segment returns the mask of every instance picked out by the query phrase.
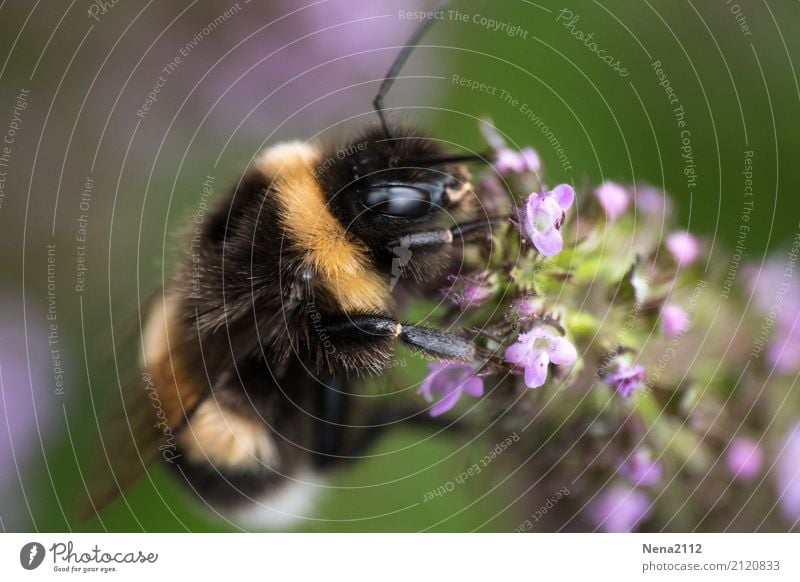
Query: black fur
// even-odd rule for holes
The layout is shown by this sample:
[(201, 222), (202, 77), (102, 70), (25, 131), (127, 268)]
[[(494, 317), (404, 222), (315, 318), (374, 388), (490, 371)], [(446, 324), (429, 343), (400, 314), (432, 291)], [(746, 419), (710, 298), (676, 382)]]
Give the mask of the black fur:
[[(452, 155), (440, 141), (426, 136), (420, 131), (405, 127), (394, 129), (394, 139), (387, 140), (379, 127), (371, 127), (354, 136), (347, 144), (327, 144), (323, 157), (328, 163), (323, 163), (318, 174), (318, 178), (328, 198), (332, 212), (354, 237), (365, 242), (372, 252), (379, 267), (386, 268), (395, 257), (388, 243), (410, 233), (452, 227), (463, 215), (460, 205), (453, 205), (444, 194), (446, 187), (457, 189), (470, 179), (464, 164), (438, 164), (438, 160)], [(363, 195), (378, 184), (421, 184), (442, 192), (442, 199), (435, 202), (429, 215), (416, 219), (389, 218), (365, 209), (362, 203)], [(415, 260), (423, 260), (422, 255)]]

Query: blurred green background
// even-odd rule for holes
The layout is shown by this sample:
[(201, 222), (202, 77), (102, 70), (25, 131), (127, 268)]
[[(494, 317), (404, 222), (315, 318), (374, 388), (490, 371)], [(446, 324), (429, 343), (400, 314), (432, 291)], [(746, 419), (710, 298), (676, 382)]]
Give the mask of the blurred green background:
[[(83, 525), (70, 516), (74, 496), (93, 475), (78, 472), (75, 459), (91, 456), (96, 414), (135, 355), (136, 344), (117, 344), (130, 317), (166, 276), (179, 253), (180, 229), (197, 208), (203, 182), (211, 175), (219, 192), (266, 142), (293, 137), (304, 139), (344, 122), (373, 121), (369, 103), (382, 74), (416, 22), (407, 12), (431, 8), (430, 3), (386, 0), (368, 4), (333, 0), (306, 5), (290, 2), (181, 2), (139, 5), (121, 2), (102, 11), (94, 2), (50, 3), (4, 2), (0, 10), (0, 134), (15, 129), (2, 181), (1, 229), (2, 373), (4, 450), (0, 517), (6, 530), (212, 531), (236, 528), (205, 517), (160, 467), (99, 519)], [(797, 184), (800, 180), (799, 88), (794, 62), (800, 59), (800, 5), (793, 1), (642, 1), (486, 2), (458, 0), (412, 58), (386, 103), (459, 147), (483, 149), (475, 118), (488, 114), (512, 143), (536, 147), (551, 182), (648, 182), (668, 190), (678, 203), (680, 224), (712, 240), (718, 260), (728, 261), (739, 237), (744, 198), (745, 151), (753, 151), (754, 210), (743, 246), (749, 259), (758, 263), (798, 232)], [(494, 445), (488, 442), (471, 445), (400, 428), (381, 441), (372, 458), (338, 476), (314, 518), (298, 525), (309, 531), (510, 530), (518, 524), (504, 479), (513, 467), (485, 473), (442, 498), (424, 503), (424, 494), (461, 472)], [(592, 41), (629, 73), (623, 76), (591, 49)], [(63, 394), (54, 383), (54, 349), (64, 373)], [(408, 379), (419, 381), (424, 366), (409, 356)], [(653, 63), (658, 61), (674, 95), (672, 104)], [(85, 256), (85, 286), (78, 291), (78, 256)], [(454, 81), (454, 75), (486, 86), (474, 90)], [(148, 111), (142, 109), (161, 77), (162, 85)], [(48, 282), (48, 244), (55, 250)], [(86, 242), (77, 240), (85, 214)], [(675, 107), (681, 107), (685, 127), (679, 127)], [(58, 314), (48, 321), (48, 305)]]

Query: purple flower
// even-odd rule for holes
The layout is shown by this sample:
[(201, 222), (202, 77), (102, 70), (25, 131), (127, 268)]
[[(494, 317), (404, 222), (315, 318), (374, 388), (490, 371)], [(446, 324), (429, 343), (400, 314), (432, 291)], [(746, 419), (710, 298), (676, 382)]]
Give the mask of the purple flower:
[(632, 365), (624, 361), (620, 361), (615, 371), (607, 376), (608, 383), (615, 387), (622, 397), (627, 397), (636, 389), (641, 387), (645, 379), (645, 370), (640, 364)]
[(672, 255), (675, 261), (679, 267), (684, 267), (689, 265), (697, 259), (700, 253), (700, 246), (696, 237), (685, 231), (678, 231), (672, 233), (666, 238), (665, 245)]
[[(785, 279), (786, 260), (772, 255), (762, 265), (752, 264), (746, 266), (742, 271), (753, 302), (760, 311), (767, 313), (771, 310), (776, 301), (777, 293)], [(782, 303), (782, 308), (778, 315), (777, 324), (782, 325), (793, 325), (795, 316), (800, 310), (800, 287), (792, 285), (783, 296)]]
[(520, 151), (516, 151), (504, 146), (497, 149), (494, 165), (497, 172), (501, 174), (529, 172), (534, 173), (539, 171), (541, 167), (541, 161), (536, 151), (531, 148), (524, 148)]
[(439, 416), (452, 408), (458, 401), (463, 392), (476, 398), (482, 396), (484, 388), (482, 379), (475, 375), (476, 367), (472, 364), (456, 362), (429, 362), (428, 367), (428, 373), (417, 392), (424, 397), (427, 403), (439, 399), (430, 409), (429, 414), (433, 417)]
[(661, 481), (663, 473), (663, 468), (661, 463), (652, 459), (649, 451), (645, 449), (638, 449), (632, 454), (630, 458), (619, 467), (619, 473), (629, 479), (634, 485), (647, 486), (651, 486), (656, 484)]
[(649, 515), (650, 507), (650, 501), (647, 495), (643, 491), (630, 489), (626, 486), (618, 485), (607, 490), (594, 499), (589, 507), (589, 516), (596, 526), (608, 532), (629, 532), (636, 528), (640, 522)]
[(535, 298), (531, 297), (524, 297), (514, 301), (512, 304), (513, 311), (519, 316), (523, 318), (529, 318), (535, 315), (539, 310), (539, 305)]
[(505, 140), (490, 119), (482, 119), (479, 128), (485, 140), (495, 152), (494, 166), (497, 172), (504, 175), (510, 173), (534, 173), (539, 171), (541, 167), (541, 161), (536, 151), (529, 147), (517, 151), (507, 146)]
[(763, 452), (757, 443), (748, 438), (738, 437), (731, 443), (726, 452), (725, 460), (728, 468), (734, 477), (743, 481), (748, 481), (753, 479), (760, 471), (763, 459)]
[(619, 184), (611, 181), (606, 181), (595, 190), (595, 195), (610, 221), (614, 221), (626, 212), (631, 199), (626, 188)]
[(775, 481), (780, 508), (783, 515), (788, 521), (793, 522), (800, 520), (800, 421), (791, 426), (775, 461)]
[(462, 309), (478, 306), (484, 302), (493, 295), (496, 287), (493, 280), (486, 272), (470, 276), (453, 276), (447, 277), (452, 283), (451, 287), (442, 290), (443, 294), (459, 307)]
[(547, 376), (547, 368), (550, 363), (561, 365), (571, 365), (577, 358), (577, 352), (575, 348), (568, 340), (558, 335), (551, 329), (543, 325), (538, 325), (529, 331), (520, 335), (516, 343), (507, 348), (505, 355), (506, 361), (523, 367), (525, 384), (530, 388), (537, 388), (545, 383)]
[(663, 216), (670, 216), (672, 209), (672, 202), (664, 193), (649, 185), (642, 185), (637, 188), (636, 195), (636, 206), (645, 214), (658, 217)]
[(776, 330), (771, 338), (767, 348), (766, 355), (768, 362), (773, 366), (777, 374), (792, 374), (800, 371), (800, 321), (796, 324), (786, 321), (791, 317), (797, 317), (796, 311), (789, 316), (777, 319)]
[(461, 307), (469, 307), (482, 304), (485, 300), (491, 296), (492, 290), (490, 287), (475, 283), (468, 283), (467, 282), (457, 304)]
[(689, 323), (689, 317), (686, 311), (678, 305), (674, 304), (668, 304), (663, 307), (661, 315), (661, 328), (663, 333), (668, 336), (674, 336), (682, 334), (688, 329)]
[(532, 193), (527, 200), (521, 213), (521, 230), (525, 237), (545, 256), (551, 256), (560, 252), (563, 246), (563, 240), (560, 230), (566, 210), (572, 205), (574, 198), (574, 191), (568, 184), (561, 184), (551, 190), (540, 193)]
[[(772, 257), (761, 265), (749, 265), (745, 267), (744, 274), (752, 299), (758, 310), (774, 319), (774, 330), (766, 350), (766, 358), (777, 374), (791, 374), (800, 370), (800, 322), (797, 317), (800, 312), (800, 288), (794, 285), (786, 287), (786, 260)], [(774, 308), (779, 300), (781, 305), (779, 311)]]

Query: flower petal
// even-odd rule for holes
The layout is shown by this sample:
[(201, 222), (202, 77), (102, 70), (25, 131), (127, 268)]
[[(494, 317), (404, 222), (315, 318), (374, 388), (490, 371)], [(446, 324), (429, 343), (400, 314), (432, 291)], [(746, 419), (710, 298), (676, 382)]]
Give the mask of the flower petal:
[(661, 463), (652, 459), (649, 451), (645, 449), (639, 449), (632, 454), (619, 468), (619, 472), (630, 480), (634, 485), (647, 487), (655, 485), (661, 481), (663, 474), (663, 467)]
[(639, 490), (631, 489), (621, 485), (617, 485), (603, 492), (590, 503), (589, 510), (589, 516), (598, 527), (608, 532), (629, 532), (636, 528), (638, 524), (649, 516), (651, 503), (647, 494)]
[(737, 437), (730, 444), (725, 457), (726, 463), (729, 470), (734, 477), (743, 481), (747, 481), (751, 480), (757, 476), (761, 469), (764, 457), (762, 449), (756, 441), (743, 437)]
[(524, 377), (526, 386), (529, 388), (537, 388), (545, 383), (547, 376), (547, 368), (549, 361), (548, 355), (546, 353), (542, 353), (533, 361), (525, 369)]
[(530, 346), (524, 342), (520, 341), (508, 347), (505, 353), (505, 361), (515, 364), (523, 364), (530, 356)]
[(570, 365), (574, 363), (577, 358), (577, 352), (574, 346), (569, 341), (562, 337), (554, 337), (551, 341), (549, 349), (549, 360), (555, 364), (560, 365)]
[(672, 211), (672, 202), (664, 193), (651, 186), (643, 185), (637, 189), (635, 202), (637, 206), (642, 212), (651, 216), (660, 217), (668, 217)]
[(671, 233), (666, 239), (665, 246), (672, 254), (678, 266), (684, 267), (694, 262), (698, 257), (700, 253), (700, 243), (693, 235), (686, 231), (679, 231)]
[(550, 224), (554, 224), (563, 214), (564, 210), (556, 199), (552, 196), (552, 192), (547, 192), (541, 200), (541, 209), (545, 211), (550, 217)]
[(626, 188), (621, 185), (610, 181), (601, 184), (594, 192), (601, 206), (605, 211), (609, 220), (614, 221), (626, 212), (628, 206), (630, 201)]
[(541, 168), (541, 162), (538, 153), (534, 149), (527, 147), (529, 148), (523, 148), (519, 153), (520, 157), (524, 163), (525, 169), (529, 172), (538, 172)]
[(519, 153), (507, 147), (502, 147), (497, 150), (494, 166), (498, 173), (502, 174), (506, 174), (510, 172), (519, 173), (523, 172), (525, 169), (525, 161), (519, 154)]
[(421, 395), (429, 402), (433, 402), (433, 393), (447, 391), (447, 379), (443, 373), (447, 368), (447, 364), (443, 362), (429, 362), (426, 376), (416, 392)]
[(456, 387), (446, 394), (435, 404), (430, 409), (429, 414), (433, 417), (439, 416), (453, 408), (460, 398), (462, 391), (460, 387)]
[(689, 324), (689, 317), (687, 312), (680, 306), (676, 304), (668, 304), (663, 307), (661, 315), (661, 327), (662, 331), (665, 335), (672, 336), (680, 335), (688, 330)]
[(476, 365), (472, 363), (452, 362), (430, 362), (428, 366), (428, 374), (421, 384), (418, 393), (424, 396), (427, 402), (434, 402), (427, 414), (435, 417), (445, 413), (455, 405), (464, 391), (473, 396), (480, 397), (483, 393), (483, 380), (475, 376)]
[(537, 214), (540, 210), (542, 206), (542, 196), (538, 193), (534, 192), (529, 195), (522, 210), (522, 225), (524, 234), (536, 231), (536, 226), (534, 220)]
[(536, 339), (545, 338), (549, 339), (553, 336), (553, 332), (547, 327), (543, 325), (537, 325), (527, 332), (520, 334), (518, 341), (529, 344), (532, 348)]
[(545, 232), (536, 232), (532, 233), (531, 240), (532, 244), (536, 247), (539, 252), (546, 256), (551, 256), (556, 254), (562, 250), (563, 246), (563, 240), (560, 231), (554, 228), (552, 228)]
[(432, 391), (433, 377), (427, 376), (423, 381), (419, 387), (417, 393), (418, 395), (422, 395), (427, 402), (433, 402)]
[(461, 387), (464, 392), (470, 396), (475, 397), (479, 397), (483, 395), (484, 389), (483, 379), (477, 376), (472, 376)]
[(551, 190), (550, 193), (563, 211), (566, 211), (573, 203), (575, 195), (573, 188), (567, 184), (560, 184)]

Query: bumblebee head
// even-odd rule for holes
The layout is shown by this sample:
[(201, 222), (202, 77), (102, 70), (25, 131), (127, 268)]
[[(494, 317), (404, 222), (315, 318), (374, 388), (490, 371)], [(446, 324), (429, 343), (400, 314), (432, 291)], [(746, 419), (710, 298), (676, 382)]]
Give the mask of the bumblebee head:
[(410, 234), (451, 227), (471, 214), (477, 203), (465, 162), (473, 158), (449, 152), (441, 142), (410, 128), (394, 129), (392, 138), (387, 138), (379, 127), (368, 130), (343, 145), (324, 147), (316, 176), (326, 195), (329, 208), (350, 235), (363, 242), (376, 254), (380, 254), (388, 243)]

